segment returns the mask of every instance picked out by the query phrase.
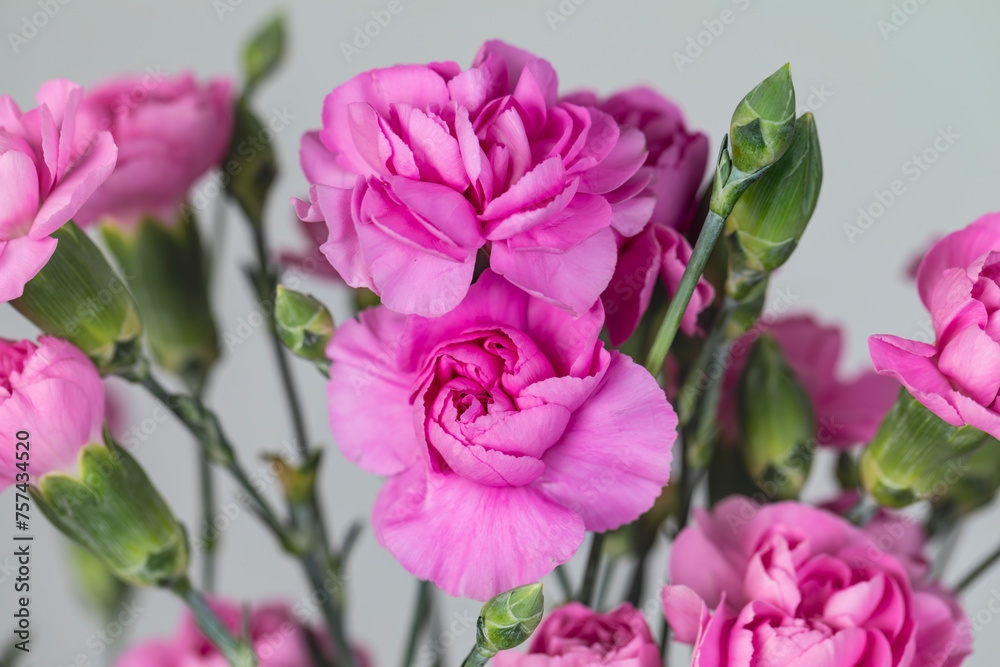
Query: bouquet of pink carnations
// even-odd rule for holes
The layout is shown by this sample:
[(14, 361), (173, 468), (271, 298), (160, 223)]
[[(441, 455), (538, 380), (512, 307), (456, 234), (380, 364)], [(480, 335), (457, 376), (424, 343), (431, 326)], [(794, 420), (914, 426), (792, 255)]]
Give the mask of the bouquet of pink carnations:
[[(920, 263), (915, 285), (933, 321), (934, 343), (874, 335), (869, 342), (874, 369), (845, 378), (838, 366), (840, 332), (809, 317), (765, 310), (770, 277), (794, 252), (819, 200), (823, 167), (813, 114), (796, 115), (795, 90), (786, 64), (735, 103), (731, 124), (712, 154), (706, 135), (689, 129), (678, 106), (649, 88), (634, 88), (609, 96), (561, 90), (552, 63), (501, 41), (484, 43), (467, 69), (451, 61), (366, 71), (332, 89), (317, 114), (320, 128), (301, 137), (301, 163), (310, 191), (290, 203), (314, 245), (308, 254), (278, 253), (269, 246), (264, 209), (275, 171), (272, 128), (254, 112), (254, 92), (279, 67), (286, 37), (280, 17), (262, 28), (245, 48), (243, 84), (140, 72), (87, 89), (62, 79), (46, 82), (29, 111), (0, 95), (0, 296), (41, 330), (37, 341), (0, 339), (0, 479), (24, 516), (38, 508), (118, 590), (155, 586), (178, 595), (190, 609), (174, 638), (134, 645), (118, 658), (118, 667), (362, 667), (371, 661), (353, 636), (342, 574), (357, 531), (338, 538), (325, 521), (317, 471), (335, 460), (308, 442), (289, 365), (294, 355), (326, 377), (331, 439), (347, 461), (386, 480), (370, 513), (376, 541), (421, 583), (404, 665), (443, 663), (442, 655), (416, 655), (420, 639), (432, 633), (435, 594), (485, 601), (463, 666), (662, 665), (669, 642), (692, 645), (692, 667), (955, 667), (970, 654), (972, 627), (956, 597), (1000, 557), (1000, 551), (952, 587), (937, 580), (932, 556), (966, 516), (994, 501), (1000, 474), (1000, 214), (987, 215), (935, 243)], [(216, 468), (240, 485), (239, 504), (257, 517), (309, 582), (319, 617), (281, 603), (241, 606), (213, 596), (216, 530), (186, 531), (110, 421), (101, 376), (123, 377), (161, 402), (198, 442), (202, 502), (210, 519)], [(297, 449), (269, 458), (283, 495), (276, 503), (249, 474), (245, 457), (203, 395), (222, 347), (210, 300), (211, 252), (198, 223), (207, 199), (222, 194), (241, 210), (257, 252), (248, 283), (261, 306), (288, 401)], [(283, 270), (301, 267), (354, 293), (355, 316), (336, 324), (324, 304), (283, 281)], [(835, 479), (840, 491), (818, 505), (799, 500), (810, 475)], [(11, 657), (30, 650), (28, 625), (16, 612)], [(571, 577), (563, 565), (587, 544), (582, 577)], [(811, 470), (819, 449), (833, 451), (836, 469)], [(670, 544), (667, 574), (652, 556), (660, 544)], [(204, 557), (200, 574), (190, 573), (192, 543)]]

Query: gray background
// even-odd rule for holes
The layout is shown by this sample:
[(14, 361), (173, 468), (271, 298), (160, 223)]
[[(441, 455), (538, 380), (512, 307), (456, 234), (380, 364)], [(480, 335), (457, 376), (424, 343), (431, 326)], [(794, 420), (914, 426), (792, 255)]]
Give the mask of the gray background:
[[(819, 206), (801, 246), (774, 282), (802, 309), (846, 325), (848, 358), (853, 369), (867, 363), (866, 336), (877, 332), (919, 337), (929, 326), (914, 289), (904, 277), (904, 264), (936, 234), (953, 230), (998, 207), (993, 156), (1000, 139), (997, 84), (1000, 44), (996, 39), (1000, 5), (986, 1), (899, 0), (645, 2), (573, 1), (559, 1), (449, 2), (445, 0), (401, 0), (403, 11), (348, 63), (340, 48), (389, 1), (286, 3), (292, 40), (287, 67), (259, 94), (259, 110), (284, 109), (295, 118), (278, 136), (282, 172), (269, 205), (268, 221), (280, 246), (300, 244), (287, 198), (305, 193), (306, 183), (297, 166), (298, 136), (318, 124), (323, 95), (358, 71), (408, 61), (455, 60), (467, 66), (483, 40), (498, 36), (548, 58), (559, 72), (563, 91), (587, 85), (605, 93), (636, 83), (649, 83), (682, 104), (691, 126), (708, 132), (715, 151), (736, 102), (749, 88), (786, 61), (791, 61), (800, 104), (815, 111), (824, 153), (825, 180)], [(148, 2), (69, 0), (15, 53), (8, 37), (40, 10), (37, 0), (4, 0), (0, 14), (0, 89), (28, 109), (39, 82), (62, 75), (87, 85), (117, 73), (157, 67), (169, 73), (190, 67), (202, 75), (236, 74), (240, 41), (280, 3), (239, 0)], [(290, 433), (264, 333), (258, 328), (220, 364), (209, 397), (251, 468), (259, 466), (257, 453), (278, 448)], [(101, 665), (87, 639), (100, 628), (72, 595), (59, 540), (36, 513), (37, 553), (33, 564), (35, 631), (29, 665), (70, 665), (81, 655)], [(352, 629), (380, 665), (397, 664), (415, 589), (411, 579), (367, 532), (352, 562), (349, 583)], [(307, 591), (303, 581), (253, 519), (242, 516), (223, 535), (221, 591), (236, 598), (299, 598)], [(181, 517), (192, 523), (197, 515), (192, 441), (172, 420), (157, 427), (136, 453)], [(353, 518), (366, 517), (381, 481), (352, 467), (333, 449), (323, 475), (325, 503), (339, 534)], [(237, 267), (252, 258), (245, 229), (232, 219), (215, 298), (222, 332), (235, 332), (255, 308)], [(1000, 644), (987, 603), (1000, 591), (999, 567), (964, 599), (971, 615), (979, 614), (978, 653), (967, 665), (994, 665)], [(982, 513), (965, 531), (948, 573), (953, 580), (997, 542), (997, 511)], [(179, 607), (166, 593), (148, 590), (139, 598), (143, 611), (130, 629), (132, 638), (172, 633)], [(329, 444), (322, 381), (309, 367), (295, 366), (305, 394), (312, 438)], [(452, 663), (468, 649), (475, 634), (460, 620), (479, 605), (451, 600), (446, 609), (444, 643), (453, 643)], [(898, 179), (905, 189), (853, 243), (845, 230)], [(0, 334), (11, 339), (34, 335), (33, 329), (10, 308), (0, 308)], [(138, 393), (129, 399), (128, 423), (137, 425), (154, 414), (154, 404)], [(914, 181), (906, 162), (928, 149), (936, 161)], [(700, 39), (703, 46), (690, 63), (678, 68), (674, 55)], [(0, 616), (9, 620), (12, 581), (0, 582)], [(937, 133), (950, 130), (957, 137), (944, 153), (932, 149)], [(343, 296), (317, 281), (310, 289), (343, 307)], [(0, 553), (7, 553), (11, 520), (0, 521)], [(658, 553), (653, 574), (665, 572), (666, 553)], [(12, 507), (13, 495), (5, 493), (0, 506)], [(729, 25), (713, 24), (728, 9)]]

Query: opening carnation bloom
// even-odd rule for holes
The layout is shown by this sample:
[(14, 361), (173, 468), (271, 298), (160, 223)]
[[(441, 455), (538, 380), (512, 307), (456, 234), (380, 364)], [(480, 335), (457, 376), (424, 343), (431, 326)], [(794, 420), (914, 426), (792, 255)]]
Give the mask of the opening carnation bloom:
[(231, 83), (225, 79), (217, 79), (202, 85), (189, 73), (174, 77), (152, 72), (144, 75), (121, 76), (87, 91), (80, 106), (78, 131), (86, 137), (103, 130), (110, 131), (119, 149), (119, 158), (113, 173), (80, 210), (76, 217), (78, 224), (85, 225), (102, 218), (108, 218), (124, 225), (133, 225), (146, 215), (172, 225), (190, 189), (200, 177), (223, 160), (231, 137), (234, 100)]
[(743, 497), (732, 497), (719, 503), (712, 514), (696, 511), (696, 524), (683, 530), (672, 548), (670, 583), (662, 591), (664, 611), (678, 641), (694, 645), (693, 667), (747, 667), (765, 665), (792, 667), (957, 667), (971, 650), (970, 625), (951, 594), (923, 578), (924, 570), (912, 550), (915, 543), (907, 526), (887, 523), (885, 517), (865, 531), (826, 511), (794, 502), (758, 506)]
[(29, 471), (32, 483), (48, 472), (74, 470), (79, 452), (86, 444), (102, 442), (102, 428), (105, 412), (105, 394), (98, 371), (92, 362), (76, 347), (61, 339), (43, 336), (37, 345), (29, 340), (11, 341), (0, 338), (0, 492), (15, 483), (20, 470), (16, 467), (16, 434), (24, 429), (29, 432), (30, 454)]
[(380, 493), (372, 516), (377, 538), (407, 570), (456, 596), (485, 599), (516, 586), (534, 582), (574, 555), (587, 530), (607, 531), (635, 519), (652, 505), (668, 478), (677, 418), (653, 377), (625, 355), (605, 350), (598, 337), (604, 321), (600, 302), (575, 320), (566, 311), (530, 296), (487, 269), (458, 307), (440, 319), (400, 315), (380, 306), (339, 327), (327, 351), (332, 362), (328, 392), (332, 433), (345, 455), (370, 472), (391, 476)]
[[(686, 128), (682, 112), (675, 104), (653, 90), (641, 87), (621, 91), (602, 101), (588, 91), (570, 95), (566, 99), (580, 105), (596, 107), (611, 115), (621, 127), (638, 129), (645, 137), (648, 150), (646, 161), (633, 177), (609, 196), (623, 216), (628, 213), (629, 225), (619, 225), (615, 232), (619, 257), (611, 282), (602, 295), (611, 345), (620, 345), (630, 337), (649, 305), (657, 279), (661, 280), (669, 295), (673, 297), (693, 250), (682, 233), (687, 230), (698, 205), (698, 191), (706, 170), (709, 148), (708, 138), (702, 133), (691, 133)], [(696, 334), (696, 316), (714, 300), (714, 288), (701, 277), (681, 322), (681, 330), (690, 335)], [(617, 230), (624, 227), (626, 234)]]
[(614, 665), (618, 667), (661, 667), (662, 663), (658, 646), (651, 633), (643, 613), (626, 603), (606, 614), (598, 613), (577, 602), (572, 602), (553, 611), (536, 629), (527, 654), (512, 650), (499, 652), (492, 662), (498, 667), (567, 667), (575, 665)]
[[(300, 667), (313, 664), (306, 637), (307, 629), (303, 628), (285, 603), (270, 603), (255, 607), (250, 613), (250, 640), (259, 659), (258, 667)], [(186, 612), (177, 633), (170, 640), (152, 640), (137, 645), (124, 653), (115, 663), (115, 667), (227, 667), (229, 663), (199, 630), (191, 614)], [(238, 605), (213, 599), (210, 605), (226, 626), (234, 633), (240, 633), (242, 613)], [(332, 656), (332, 643), (324, 634), (315, 638), (328, 656)], [(365, 656), (356, 652), (359, 666), (369, 664)]]
[(54, 252), (57, 242), (49, 236), (72, 218), (91, 195), (110, 175), (116, 163), (117, 150), (110, 134), (106, 130), (86, 135), (77, 128), (77, 114), (82, 98), (82, 88), (64, 78), (43, 83), (37, 94), (37, 107), (23, 114), (11, 97), (0, 95), (0, 304), (22, 296), (25, 284), (39, 272)]
[(646, 139), (638, 128), (621, 128), (609, 114), (595, 107), (557, 100), (557, 76), (549, 62), (496, 40), (483, 44), (470, 69), (463, 71), (454, 62), (399, 66), (362, 73), (334, 90), (325, 98), (322, 130), (303, 136), (300, 163), (311, 185), (309, 202), (292, 200), (301, 219), (312, 222), (325, 221), (330, 233), (323, 250), (330, 262), (351, 286), (372, 288), (393, 311), (439, 317), (461, 303), (472, 281), (478, 252), (483, 248), (494, 271), (528, 292), (578, 315), (586, 313), (608, 285), (617, 261), (615, 232), (630, 237), (641, 229), (652, 209), (648, 202), (635, 206), (628, 201), (640, 193), (651, 178), (623, 189), (647, 160)]
[(997, 313), (1000, 308), (1000, 212), (983, 216), (967, 227), (943, 238), (931, 248), (918, 269), (917, 282), (921, 300), (930, 312), (936, 340), (933, 345), (889, 335), (877, 335), (870, 338), (869, 347), (876, 371), (898, 378), (912, 395), (935, 414), (954, 426), (970, 425), (1000, 438), (1000, 317)]

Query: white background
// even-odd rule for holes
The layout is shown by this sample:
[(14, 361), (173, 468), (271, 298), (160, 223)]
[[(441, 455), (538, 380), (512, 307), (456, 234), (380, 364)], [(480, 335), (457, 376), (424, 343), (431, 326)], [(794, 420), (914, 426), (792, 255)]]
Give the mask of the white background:
[[(818, 209), (799, 249), (773, 283), (794, 297), (796, 308), (844, 324), (851, 369), (868, 363), (865, 340), (872, 333), (920, 336), (927, 318), (903, 269), (932, 235), (953, 230), (1000, 206), (994, 157), (999, 138), (1000, 4), (984, 1), (891, 0), (640, 2), (583, 1), (559, 1), (449, 2), (445, 0), (401, 0), (403, 10), (348, 62), (341, 50), (388, 0), (286, 3), (292, 42), (287, 66), (259, 94), (259, 111), (283, 110), (295, 117), (277, 137), (282, 171), (269, 204), (268, 221), (279, 246), (300, 244), (287, 198), (305, 193), (306, 183), (297, 166), (298, 136), (319, 124), (322, 99), (332, 88), (361, 70), (404, 62), (455, 60), (467, 66), (484, 39), (499, 37), (545, 56), (557, 67), (564, 92), (586, 85), (604, 93), (638, 83), (650, 83), (683, 106), (691, 126), (708, 132), (715, 152), (736, 101), (760, 79), (790, 60), (801, 106), (813, 105), (823, 148), (825, 179)], [(0, 7), (0, 89), (29, 109), (37, 86), (48, 78), (67, 77), (87, 86), (114, 74), (156, 67), (168, 73), (191, 67), (202, 76), (237, 74), (240, 41), (279, 3), (243, 0), (173, 0), (169, 2), (47, 1), (58, 10), (15, 52), (8, 33), (19, 33), (41, 8), (34, 0), (5, 0)], [(259, 328), (221, 362), (208, 397), (253, 468), (258, 453), (279, 448), (290, 432), (263, 331)], [(82, 655), (101, 665), (87, 639), (101, 627), (77, 602), (65, 572), (60, 541), (37, 514), (32, 607), (36, 616), (29, 665), (70, 665)], [(399, 664), (415, 583), (366, 532), (350, 567), (351, 629), (380, 666)], [(302, 578), (253, 519), (243, 516), (223, 534), (220, 590), (236, 598), (299, 598), (307, 591)], [(158, 427), (136, 454), (179, 514), (192, 525), (197, 517), (193, 445), (186, 433), (171, 420)], [(323, 474), (323, 496), (339, 535), (353, 518), (366, 517), (381, 481), (347, 464), (333, 447)], [(234, 214), (221, 260), (225, 266), (215, 293), (220, 330), (234, 333), (255, 308), (237, 267), (252, 258), (247, 234)], [(1000, 566), (964, 598), (968, 609), (983, 624), (970, 665), (994, 665), (1000, 644), (987, 603), (1000, 591)], [(990, 511), (968, 525), (947, 575), (952, 582), (1000, 539), (997, 511)], [(180, 607), (165, 592), (147, 591), (140, 596), (141, 615), (130, 629), (131, 639), (172, 633)], [(329, 445), (322, 381), (308, 366), (295, 366), (304, 391), (312, 438)], [(470, 647), (475, 633), (458, 621), (466, 610), (474, 618), (477, 604), (452, 600), (444, 622), (459, 632), (448, 664), (455, 664)], [(906, 188), (863, 233), (850, 240), (846, 231), (898, 178)], [(905, 163), (932, 147), (939, 132), (949, 130), (959, 137), (915, 180)], [(7, 306), (0, 309), (0, 336), (15, 338), (35, 335), (32, 328)], [(127, 423), (137, 425), (153, 415), (154, 403), (137, 394), (129, 400)], [(0, 582), (0, 627), (9, 628), (12, 582)], [(0, 554), (6, 554), (12, 517), (0, 520)], [(319, 283), (309, 288), (334, 302), (340, 297)], [(650, 578), (665, 572), (665, 553), (659, 553)], [(676, 56), (688, 50), (693, 61), (678, 67)], [(0, 498), (0, 507), (13, 507), (12, 493)], [(714, 22), (726, 10), (729, 25)]]

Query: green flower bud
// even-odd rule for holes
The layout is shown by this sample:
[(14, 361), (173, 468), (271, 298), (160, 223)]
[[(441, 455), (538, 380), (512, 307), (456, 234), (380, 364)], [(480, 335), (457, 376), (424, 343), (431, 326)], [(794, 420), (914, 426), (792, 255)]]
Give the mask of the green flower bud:
[(41, 477), (37, 488), (30, 488), (33, 498), (46, 517), (64, 534), (88, 549), (117, 577), (127, 583), (138, 586), (160, 585), (185, 575), (190, 557), (186, 533), (142, 469), (125, 450), (110, 442), (106, 445), (90, 444), (81, 450), (78, 477), (60, 473), (49, 473)]
[(527, 640), (540, 623), (543, 613), (543, 595), (541, 582), (517, 587), (492, 598), (482, 608), (477, 627), (477, 647), (482, 652), (494, 655), (499, 651), (514, 648)]
[(784, 358), (778, 344), (765, 334), (756, 341), (740, 378), (738, 411), (741, 430), (744, 440), (744, 458), (750, 475), (770, 498), (795, 498), (806, 481), (811, 465), (815, 441), (816, 424), (812, 405), (805, 390)]
[(263, 80), (270, 76), (284, 60), (285, 50), (285, 25), (283, 16), (279, 14), (263, 25), (245, 46), (243, 54), (243, 65), (246, 77), (246, 95), (249, 96)]
[(311, 361), (326, 361), (325, 349), (335, 330), (334, 321), (328, 309), (314, 297), (277, 285), (275, 301), (275, 320), (278, 335), (287, 348), (295, 354)]
[(101, 226), (105, 241), (119, 264), (142, 314), (145, 336), (155, 362), (170, 373), (182, 378), (193, 392), (199, 392), (220, 353), (217, 329), (209, 301), (209, 283), (200, 236), (193, 216), (184, 214), (172, 227), (148, 217), (130, 229), (108, 224)]
[(970, 469), (968, 458), (993, 438), (970, 426), (954, 427), (943, 420), (902, 389), (896, 403), (883, 420), (873, 439), (863, 453), (860, 465), (861, 482), (879, 504), (895, 507), (903, 507), (923, 499), (941, 499), (965, 478)]
[(117, 611), (129, 594), (131, 588), (113, 575), (101, 560), (92, 553), (75, 542), (67, 541), (69, 562), (71, 566), (74, 583), (80, 595), (87, 605), (108, 618)]
[(240, 206), (249, 221), (259, 228), (263, 223), (263, 212), (267, 196), (277, 174), (277, 168), (273, 147), (269, 139), (270, 130), (266, 129), (249, 107), (246, 94), (235, 103), (233, 132), (228, 152), (222, 163), (231, 177), (225, 184), (227, 192)]
[(750, 186), (734, 206), (726, 222), (727, 240), (730, 252), (730, 274), (726, 291), (735, 298), (740, 298), (758, 283), (787, 260), (797, 245), (816, 207), (822, 180), (822, 159), (815, 122), (811, 113), (806, 113), (798, 119), (792, 143), (781, 159)]
[(795, 96), (789, 65), (785, 65), (759, 84), (747, 94), (736, 108), (731, 119), (730, 138), (733, 153), (732, 160), (734, 166), (742, 172), (752, 174), (778, 161), (790, 144), (795, 127)]
[(69, 340), (91, 358), (102, 374), (134, 365), (140, 352), (139, 338), (143, 328), (139, 312), (126, 286), (113, 270), (100, 250), (74, 222), (70, 221), (51, 235), (58, 241), (55, 252), (38, 274), (27, 283), (22, 296), (10, 302), (15, 308), (47, 334)]

